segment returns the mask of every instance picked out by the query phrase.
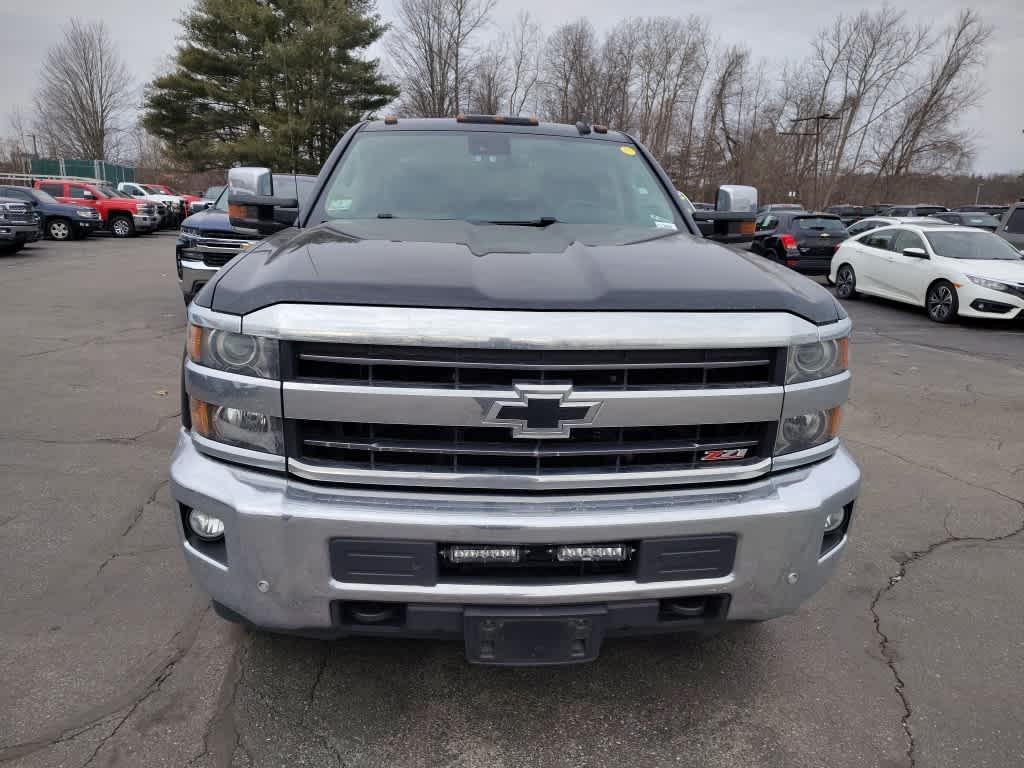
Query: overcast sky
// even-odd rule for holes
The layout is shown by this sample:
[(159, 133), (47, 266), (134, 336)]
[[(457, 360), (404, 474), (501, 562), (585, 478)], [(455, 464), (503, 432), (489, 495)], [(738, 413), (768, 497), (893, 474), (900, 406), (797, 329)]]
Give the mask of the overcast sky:
[[(71, 16), (105, 20), (121, 53), (141, 85), (168, 62), (180, 31), (177, 20), (191, 0), (100, 0), (91, 4), (75, 0), (35, 0), (17, 3), (3, 0), (0, 21), (6, 41), (0, 51), (3, 76), (0, 80), (0, 135), (9, 135), (9, 114), (18, 107), (28, 110), (45, 49), (59, 39), (61, 24)], [(655, 16), (696, 14), (711, 17), (713, 31), (726, 43), (744, 43), (771, 64), (808, 55), (808, 40), (844, 6), (849, 12), (882, 6), (880, 1), (847, 6), (815, 0), (783, 0), (773, 3), (751, 0), (717, 0), (704, 4), (686, 4), (664, 0), (557, 0), (499, 1), (495, 22), (509, 25), (519, 8), (530, 10), (549, 32), (556, 24), (585, 15), (599, 28), (607, 28), (626, 15)], [(973, 5), (995, 29), (987, 69), (978, 87), (987, 90), (980, 108), (962, 117), (962, 125), (976, 134), (978, 150), (975, 171), (986, 172), (1024, 171), (1024, 92), (1021, 87), (1021, 57), (1024, 50), (1024, 7), (1021, 0), (976, 0)], [(892, 0), (891, 5), (922, 21), (941, 23), (952, 18), (965, 3), (954, 0)], [(378, 0), (381, 15), (391, 19), (394, 0)]]

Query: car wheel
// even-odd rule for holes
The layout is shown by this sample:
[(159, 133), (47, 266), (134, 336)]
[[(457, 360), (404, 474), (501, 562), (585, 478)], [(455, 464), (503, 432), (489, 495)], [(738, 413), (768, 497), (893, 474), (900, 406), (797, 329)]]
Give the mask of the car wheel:
[(58, 241), (65, 241), (71, 239), (73, 235), (71, 226), (68, 221), (61, 219), (52, 219), (47, 224), (47, 234), (49, 238)]
[(111, 226), (111, 233), (116, 237), (128, 237), (134, 234), (134, 225), (130, 218), (123, 216), (117, 216), (112, 219)]
[(838, 270), (836, 278), (836, 296), (842, 299), (852, 299), (858, 296), (856, 289), (856, 277), (853, 268), (847, 264), (843, 264)]
[(940, 280), (932, 284), (927, 291), (926, 300), (926, 309), (930, 319), (939, 323), (947, 324), (955, 321), (958, 315), (958, 298), (954, 286), (946, 280)]

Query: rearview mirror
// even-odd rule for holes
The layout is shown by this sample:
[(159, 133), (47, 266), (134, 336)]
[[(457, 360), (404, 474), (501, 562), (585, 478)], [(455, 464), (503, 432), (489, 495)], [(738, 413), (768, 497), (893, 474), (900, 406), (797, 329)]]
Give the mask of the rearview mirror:
[(256, 167), (239, 167), (230, 169), (228, 175), (228, 205), (230, 222), (234, 226), (244, 229), (254, 230), (260, 234), (267, 235), (280, 231), (292, 225), (281, 221), (275, 215), (275, 208), (298, 208), (297, 198), (278, 198), (274, 196), (272, 172), (268, 168)]
[(908, 257), (929, 259), (927, 252), (923, 248), (917, 247), (908, 247), (901, 252)]
[(725, 243), (745, 243), (754, 239), (758, 202), (757, 188), (741, 185), (721, 185), (716, 194), (716, 209), (712, 211), (696, 210), (691, 214), (705, 238)]

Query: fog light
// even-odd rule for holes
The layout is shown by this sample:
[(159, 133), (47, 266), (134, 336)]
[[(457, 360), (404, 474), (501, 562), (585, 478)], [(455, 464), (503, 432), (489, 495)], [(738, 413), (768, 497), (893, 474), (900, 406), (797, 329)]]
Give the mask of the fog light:
[(188, 520), (190, 528), (200, 538), (207, 541), (214, 541), (223, 537), (224, 533), (224, 524), (222, 520), (215, 516), (193, 509), (189, 514)]
[(845, 518), (845, 510), (839, 509), (827, 513), (824, 522), (824, 529), (826, 533), (835, 531), (842, 526)]
[(621, 545), (604, 546), (583, 545), (585, 546), (558, 546), (556, 557), (559, 562), (586, 562), (609, 561), (624, 561), (627, 557), (626, 547)]
[(452, 546), (443, 552), (452, 563), (515, 563), (519, 561), (520, 555), (518, 547), (459, 546)]

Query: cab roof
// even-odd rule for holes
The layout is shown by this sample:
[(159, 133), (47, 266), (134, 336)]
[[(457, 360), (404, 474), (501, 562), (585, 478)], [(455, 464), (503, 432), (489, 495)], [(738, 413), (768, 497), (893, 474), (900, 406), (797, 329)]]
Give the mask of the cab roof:
[(542, 122), (535, 125), (512, 124), (497, 122), (466, 122), (451, 118), (390, 118), (386, 120), (377, 120), (366, 123), (361, 130), (375, 132), (418, 131), (457, 131), (462, 132), (475, 131), (521, 133), (606, 141), (633, 144), (634, 142), (624, 133), (610, 129), (605, 133), (598, 133), (591, 129), (589, 133), (582, 133), (576, 125)]

